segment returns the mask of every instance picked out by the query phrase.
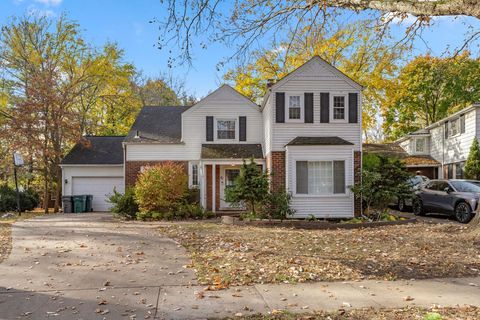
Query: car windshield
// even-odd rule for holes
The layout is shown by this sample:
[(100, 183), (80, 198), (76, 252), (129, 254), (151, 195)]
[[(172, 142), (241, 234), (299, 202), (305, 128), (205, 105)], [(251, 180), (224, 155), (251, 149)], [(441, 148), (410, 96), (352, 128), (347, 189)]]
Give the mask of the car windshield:
[(450, 182), (455, 189), (459, 192), (469, 192), (480, 193), (480, 186), (477, 184), (471, 182), (465, 181), (450, 181)]

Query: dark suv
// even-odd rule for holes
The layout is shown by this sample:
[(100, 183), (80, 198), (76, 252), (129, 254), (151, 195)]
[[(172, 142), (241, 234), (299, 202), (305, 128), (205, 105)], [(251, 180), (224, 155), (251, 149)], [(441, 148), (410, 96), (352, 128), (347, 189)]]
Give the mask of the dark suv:
[(429, 182), (421, 186), (419, 190), (415, 193), (416, 195), (413, 201), (413, 214), (420, 215), (427, 213), (441, 213), (454, 216), (460, 223), (468, 223), (474, 217), (480, 195), (480, 182), (469, 180), (430, 180)]

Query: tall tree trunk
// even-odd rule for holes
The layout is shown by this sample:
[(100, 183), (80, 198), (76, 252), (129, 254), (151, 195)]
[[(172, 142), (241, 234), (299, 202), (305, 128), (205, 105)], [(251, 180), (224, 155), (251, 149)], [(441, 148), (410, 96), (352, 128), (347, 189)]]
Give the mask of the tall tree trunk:
[(62, 177), (60, 167), (56, 165), (55, 168), (55, 173), (56, 171), (55, 178), (56, 183), (55, 190), (55, 196), (54, 213), (59, 213), (61, 195)]
[(45, 214), (48, 214), (49, 200), (49, 193), (48, 174), (48, 167), (49, 166), (45, 165), (44, 172), (44, 195), (43, 197), (44, 201), (43, 205)]

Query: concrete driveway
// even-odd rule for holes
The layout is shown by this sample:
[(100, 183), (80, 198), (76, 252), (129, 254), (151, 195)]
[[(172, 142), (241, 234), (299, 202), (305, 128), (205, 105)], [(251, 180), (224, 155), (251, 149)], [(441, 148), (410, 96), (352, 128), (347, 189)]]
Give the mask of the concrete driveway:
[(182, 267), (190, 263), (183, 249), (173, 241), (156, 233), (154, 225), (118, 222), (108, 214), (90, 213), (47, 216), (14, 224), (12, 233), (13, 245), (10, 257), (0, 265), (0, 319), (40, 319), (53, 317), (57, 319), (85, 319), (154, 318), (158, 314), (157, 307), (162, 286), (180, 286), (195, 284), (195, 277), (193, 271)]

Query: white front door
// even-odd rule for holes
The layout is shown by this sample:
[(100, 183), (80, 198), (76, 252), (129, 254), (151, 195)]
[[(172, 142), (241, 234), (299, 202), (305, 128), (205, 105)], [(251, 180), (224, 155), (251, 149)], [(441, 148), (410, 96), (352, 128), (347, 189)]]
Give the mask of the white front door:
[(225, 200), (225, 190), (230, 187), (233, 187), (235, 182), (236, 177), (240, 174), (240, 166), (235, 167), (231, 166), (222, 166), (220, 169), (220, 209), (242, 209), (242, 206), (236, 206), (230, 203)]

